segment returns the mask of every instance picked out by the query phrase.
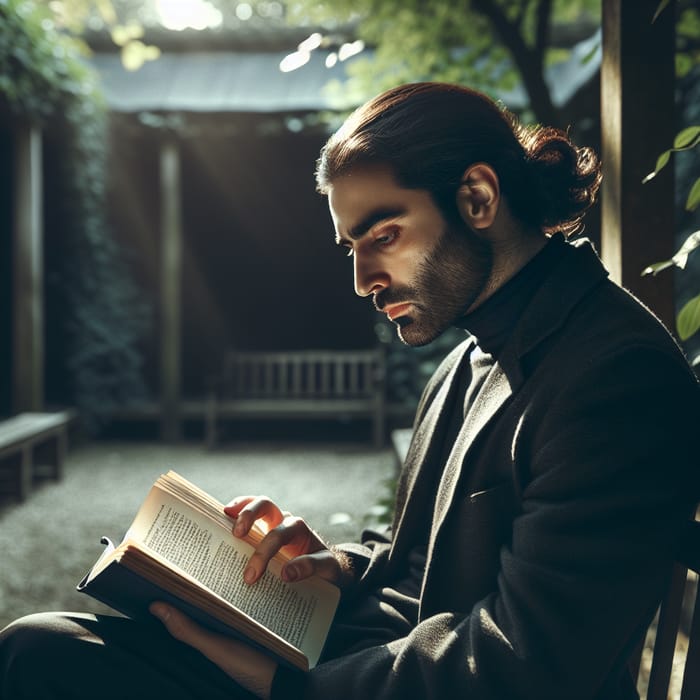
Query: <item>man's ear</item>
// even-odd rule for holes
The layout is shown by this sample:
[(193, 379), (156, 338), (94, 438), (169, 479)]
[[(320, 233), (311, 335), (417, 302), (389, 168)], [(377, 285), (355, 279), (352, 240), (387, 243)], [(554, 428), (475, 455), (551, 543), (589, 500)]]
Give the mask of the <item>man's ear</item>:
[(477, 163), (466, 169), (456, 196), (456, 204), (461, 217), (469, 227), (475, 230), (488, 228), (494, 223), (500, 200), (500, 189), (498, 177), (492, 167), (484, 163)]

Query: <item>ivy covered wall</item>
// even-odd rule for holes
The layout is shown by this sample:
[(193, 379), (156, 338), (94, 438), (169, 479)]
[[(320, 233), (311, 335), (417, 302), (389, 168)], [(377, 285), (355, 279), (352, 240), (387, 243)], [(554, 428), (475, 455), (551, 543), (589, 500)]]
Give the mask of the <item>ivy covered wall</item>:
[(96, 428), (112, 406), (139, 398), (143, 393), (141, 338), (150, 316), (149, 305), (145, 303), (129, 272), (128, 253), (118, 247), (107, 224), (106, 203), (107, 161), (107, 112), (94, 75), (82, 58), (79, 45), (55, 29), (45, 5), (27, 0), (1, 0), (0, 5), (0, 111), (3, 123), (12, 125), (35, 124), (42, 128), (44, 143), (44, 181), (46, 364), (46, 403), (76, 406), (91, 425)]

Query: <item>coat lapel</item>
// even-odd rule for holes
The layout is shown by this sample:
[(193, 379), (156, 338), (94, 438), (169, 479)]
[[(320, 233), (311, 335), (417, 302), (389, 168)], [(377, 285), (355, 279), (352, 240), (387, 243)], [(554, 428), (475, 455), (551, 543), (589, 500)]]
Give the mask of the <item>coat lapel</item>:
[[(439, 539), (441, 530), (455, 499), (457, 488), (462, 472), (462, 468), (468, 458), (468, 454), (479, 434), (493, 418), (518, 387), (511, 386), (511, 381), (502, 366), (496, 363), (492, 368), (480, 391), (470, 407), (442, 475), (438, 489), (427, 556), (427, 563), (431, 561), (436, 543)], [(425, 598), (424, 593), (428, 583), (430, 568), (428, 563), (423, 582), (423, 593), (421, 597), (421, 608)]]
[(437, 496), (434, 523), (438, 530), (442, 525), (454, 497), (462, 466), (466, 462), (469, 451), (474, 444), (479, 434), (518, 387), (511, 387), (511, 381), (500, 364), (496, 363), (492, 368), (480, 391), (471, 405), (450, 455), (439, 485)]
[(416, 524), (424, 521), (418, 511), (425, 506), (425, 499), (432, 496), (430, 484), (434, 483), (435, 469), (442, 469), (442, 454), (452, 415), (453, 406), (459, 387), (456, 379), (465, 359), (474, 347), (474, 340), (470, 339), (463, 345), (447, 375), (433, 398), (418, 417), (397, 490), (396, 515), (393, 530), (397, 534), (392, 544), (391, 558), (398, 557), (404, 543), (415, 544), (414, 533)]

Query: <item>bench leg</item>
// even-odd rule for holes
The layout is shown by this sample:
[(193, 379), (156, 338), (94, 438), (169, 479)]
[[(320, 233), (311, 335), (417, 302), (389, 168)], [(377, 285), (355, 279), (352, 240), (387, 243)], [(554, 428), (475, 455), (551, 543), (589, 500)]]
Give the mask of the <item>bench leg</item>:
[(63, 469), (68, 447), (68, 442), (67, 431), (63, 431), (58, 434), (55, 443), (54, 466), (54, 474), (53, 474), (55, 481), (60, 481), (63, 476)]
[(2, 478), (2, 498), (9, 497), (21, 502), (29, 496), (32, 486), (32, 473), (33, 455), (31, 443), (18, 446), (18, 450), (3, 456), (0, 465), (0, 474)]
[(36, 481), (47, 479), (51, 479), (55, 481), (60, 481), (63, 475), (63, 468), (68, 445), (67, 430), (62, 430), (46, 437), (36, 444), (35, 451), (33, 456), (32, 473), (32, 478)]
[(19, 501), (23, 501), (27, 499), (30, 493), (32, 485), (32, 478), (33, 448), (31, 444), (23, 445), (17, 478), (17, 497)]

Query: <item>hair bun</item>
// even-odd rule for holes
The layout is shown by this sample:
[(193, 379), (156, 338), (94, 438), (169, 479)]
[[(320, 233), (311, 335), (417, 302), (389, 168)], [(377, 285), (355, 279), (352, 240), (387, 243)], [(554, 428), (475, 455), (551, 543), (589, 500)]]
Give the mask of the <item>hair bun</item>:
[(576, 147), (565, 132), (551, 127), (519, 127), (518, 136), (525, 152), (526, 170), (532, 218), (548, 233), (559, 231), (569, 235), (579, 229), (583, 215), (595, 201), (601, 180), (600, 163), (593, 150), (586, 147)]

